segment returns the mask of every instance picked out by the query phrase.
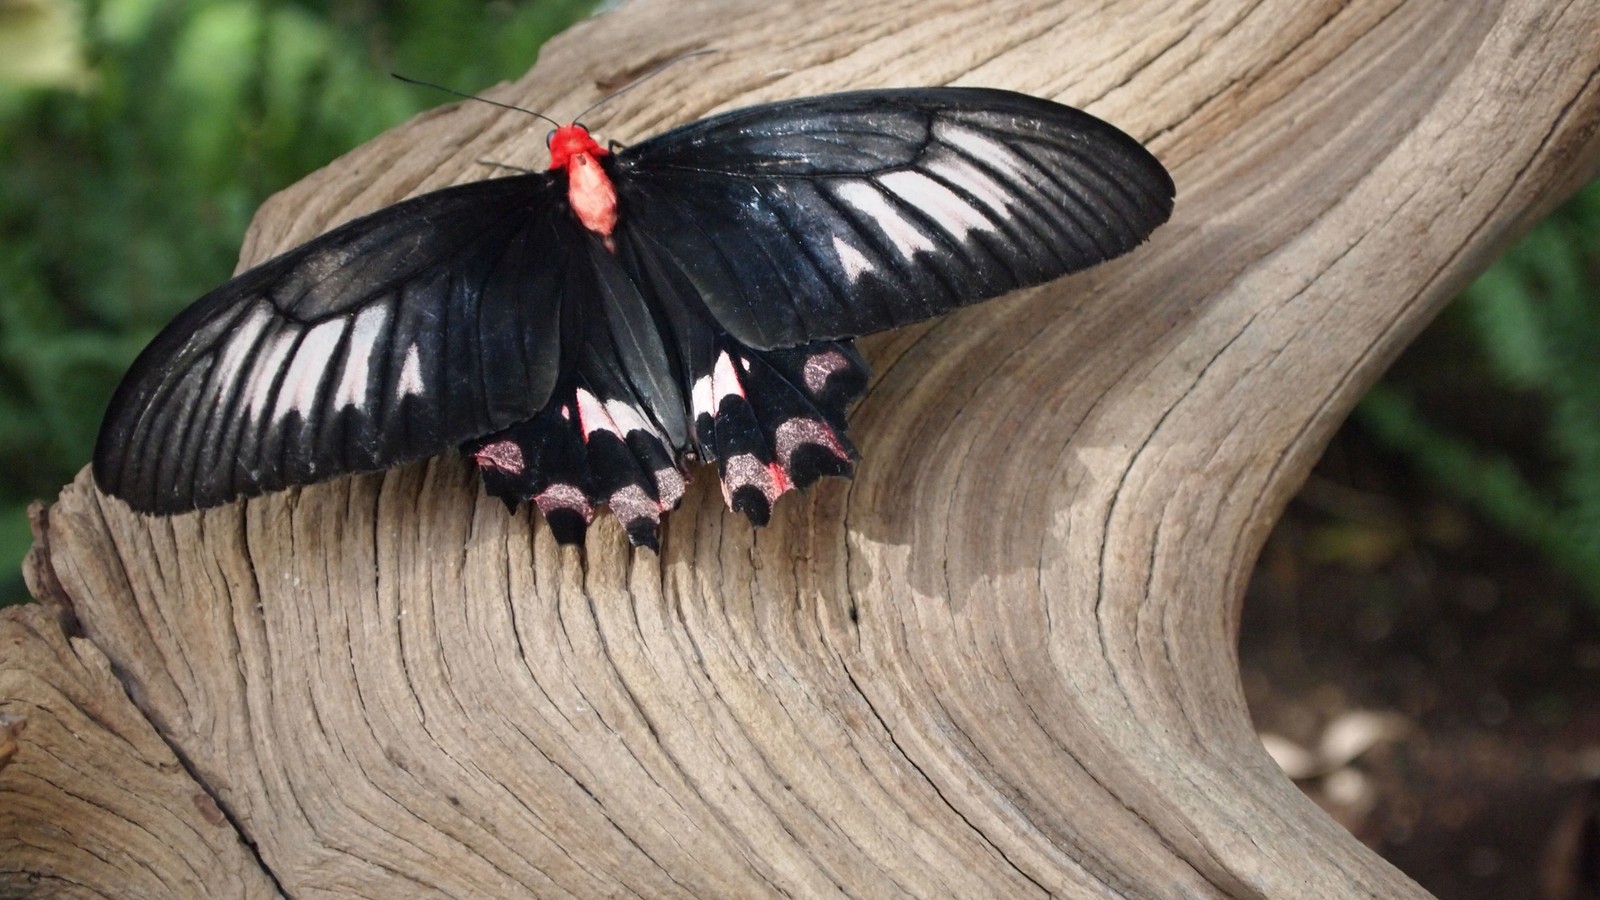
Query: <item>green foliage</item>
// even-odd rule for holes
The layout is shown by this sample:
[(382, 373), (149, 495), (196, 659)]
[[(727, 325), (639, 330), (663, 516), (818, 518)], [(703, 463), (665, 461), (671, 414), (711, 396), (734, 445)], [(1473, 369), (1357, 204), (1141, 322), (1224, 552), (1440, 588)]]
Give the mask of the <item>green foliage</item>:
[(7, 0), (0, 3), (0, 82), (41, 86), (86, 86), (89, 74), (83, 59), (82, 47), (72, 5), (64, 0)]
[(444, 97), (388, 78), (392, 70), (469, 90), (521, 76), (532, 64), (543, 41), (593, 8), (593, 0), (539, 0), (525, 3), (436, 0), (377, 4), (356, 0), (98, 0), (28, 0), (0, 9), (0, 47), (40, 47), (39, 53), (0, 64), (0, 572), (0, 603), (23, 596), (16, 564), (29, 543), (23, 509), (33, 498), (49, 498), (89, 460), (99, 417), (118, 378), (160, 325), (231, 272), (248, 218), (266, 195)]
[[(1434, 330), (1454, 328), (1472, 337), (1487, 371), (1464, 374), (1477, 398), (1500, 396), (1502, 409), (1486, 417), (1500, 427), (1470, 437), (1459, 424), (1449, 424), (1430, 414), (1428, 399), (1440, 393), (1391, 377), (1365, 397), (1357, 411), (1358, 422), (1450, 492), (1466, 500), (1489, 519), (1541, 551), (1583, 585), (1600, 610), (1600, 182), (1591, 184), (1535, 229), (1466, 291)], [(1542, 413), (1532, 429), (1526, 426), (1524, 405)]]

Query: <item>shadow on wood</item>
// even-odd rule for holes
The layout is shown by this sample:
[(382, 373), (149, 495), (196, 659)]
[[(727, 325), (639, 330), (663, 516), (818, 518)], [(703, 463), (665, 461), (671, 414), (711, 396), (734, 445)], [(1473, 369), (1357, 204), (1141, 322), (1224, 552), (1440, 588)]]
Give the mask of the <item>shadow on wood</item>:
[[(1178, 212), (1147, 247), (1100, 269), (867, 343), (879, 376), (853, 418), (865, 459), (857, 476), (787, 500), (764, 531), (726, 513), (706, 473), (666, 524), (662, 555), (631, 551), (612, 519), (597, 523), (585, 552), (557, 547), (541, 521), (484, 497), (464, 462), (447, 458), (170, 519), (140, 519), (78, 478), (44, 514), (28, 577), (47, 606), (6, 612), (0, 694), (15, 755), (0, 774), (1, 883), (125, 894), (817, 896), (1417, 896), (1423, 893), (1304, 800), (1259, 748), (1240, 693), (1234, 649), (1239, 599), (1262, 539), (1341, 418), (1402, 345), (1512, 236), (1594, 172), (1600, 155), (1600, 0), (1156, 2), (765, 5), (641, 0), (564, 34), (526, 78), (491, 95), (562, 117), (647, 64), (705, 45), (722, 51), (684, 63), (590, 117), (597, 134), (627, 142), (720, 108), (845, 88), (956, 82), (1010, 87), (1085, 107), (1145, 140), (1177, 176)], [(241, 266), (406, 195), (489, 174), (477, 160), (539, 166), (544, 125), (479, 103), (428, 113), (344, 157), (262, 208)]]

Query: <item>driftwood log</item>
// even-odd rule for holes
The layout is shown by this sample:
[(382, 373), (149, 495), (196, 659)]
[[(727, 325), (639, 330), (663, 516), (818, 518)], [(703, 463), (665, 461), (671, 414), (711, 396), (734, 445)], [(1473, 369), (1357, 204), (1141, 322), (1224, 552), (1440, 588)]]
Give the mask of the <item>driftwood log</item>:
[[(1191, 0), (809, 3), (638, 0), (558, 37), (529, 76), (490, 95), (562, 117), (682, 51), (715, 46), (600, 110), (587, 124), (624, 143), (720, 108), (844, 88), (957, 82), (1010, 87), (1084, 106), (1145, 140), (1177, 176), (1177, 215), (1141, 251), (1106, 267), (866, 343), (879, 376), (854, 416), (860, 472), (784, 501), (764, 531), (727, 512), (706, 473), (665, 527), (663, 552), (631, 551), (611, 518), (592, 528), (586, 551), (558, 547), (536, 514), (509, 515), (450, 457), (171, 519), (139, 519), (81, 477), (40, 513), (27, 575), (40, 604), (5, 612), (0, 632), (0, 891), (134, 896), (445, 896), (1400, 897), (1424, 893), (1304, 800), (1259, 747), (1241, 694), (1235, 650), (1240, 599), (1258, 547), (1354, 400), (1445, 301), (1530, 222), (1595, 173), (1600, 157), (1600, 0)], [(241, 262), (253, 263), (353, 216), (417, 192), (490, 174), (478, 161), (540, 166), (544, 124), (471, 102), (423, 114), (282, 193), (261, 210)]]

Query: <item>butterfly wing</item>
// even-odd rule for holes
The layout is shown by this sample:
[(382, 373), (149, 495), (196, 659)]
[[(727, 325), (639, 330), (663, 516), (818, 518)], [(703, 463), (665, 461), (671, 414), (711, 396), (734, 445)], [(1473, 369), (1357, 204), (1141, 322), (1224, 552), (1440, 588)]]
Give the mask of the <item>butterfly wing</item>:
[(903, 325), (1096, 264), (1131, 250), (1170, 215), (1175, 190), (1169, 174), (1147, 150), (1119, 129), (1081, 111), (1027, 95), (980, 88), (928, 88), (841, 93), (745, 108), (691, 123), (620, 152), (613, 168), (622, 214), (617, 240), (644, 245), (652, 257), (674, 267), (724, 329), (751, 348), (773, 348), (856, 336)]
[(569, 221), (562, 178), (539, 173), (488, 180), (424, 195), (358, 219), (240, 275), (197, 301), (166, 327), (139, 357), (113, 397), (95, 447), (94, 474), (101, 487), (142, 512), (173, 513), (356, 471), (374, 470), (434, 454), (533, 415), (545, 404), (559, 376), (563, 298), (574, 241), (592, 240)]

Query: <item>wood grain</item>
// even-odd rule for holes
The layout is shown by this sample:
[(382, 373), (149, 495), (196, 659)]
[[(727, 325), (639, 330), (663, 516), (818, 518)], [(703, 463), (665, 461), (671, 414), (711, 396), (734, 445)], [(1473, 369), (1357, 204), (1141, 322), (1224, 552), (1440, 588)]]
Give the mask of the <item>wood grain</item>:
[[(27, 611), (7, 613), (6, 683), (81, 684), (103, 703), (136, 708), (288, 895), (443, 896), (1404, 897), (1424, 894), (1305, 801), (1258, 746), (1240, 691), (1235, 650), (1239, 600), (1261, 542), (1340, 420), (1401, 347), (1500, 248), (1600, 166), (1600, 0), (1140, 0), (777, 4), (641, 0), (576, 27), (550, 45), (530, 75), (489, 95), (566, 117), (666, 57), (715, 46), (587, 118), (598, 134), (627, 142), (717, 109), (835, 89), (951, 82), (1009, 87), (1083, 106), (1148, 142), (1179, 182), (1177, 214), (1140, 252), (1099, 269), (866, 343), (879, 375), (852, 420), (865, 460), (855, 478), (786, 500), (763, 531), (726, 512), (705, 472), (666, 524), (661, 555), (631, 550), (611, 518), (596, 523), (585, 551), (558, 548), (536, 515), (507, 516), (453, 457), (170, 519), (139, 519), (80, 477), (51, 508), (33, 582), (71, 606), (79, 629), (70, 643)], [(407, 194), (488, 175), (478, 160), (539, 166), (544, 125), (478, 103), (435, 110), (361, 147), (273, 199), (256, 218), (241, 267)], [(0, 788), (31, 803), (0, 806), (0, 840), (15, 845), (53, 821), (129, 832), (121, 852), (152, 867), (197, 856), (197, 837), (72, 803), (18, 771), (93, 781), (95, 750), (61, 757), (50, 714), (31, 713)], [(6, 882), (73, 867), (76, 850), (62, 841), (5, 868)], [(217, 894), (255, 893), (235, 862), (214, 867)], [(142, 893), (105, 866), (77, 876), (107, 893)], [(171, 811), (153, 780), (134, 782), (157, 817)], [(92, 678), (62, 662), (63, 646), (97, 662)]]
[(4, 895), (215, 896), (269, 897), (278, 895), (268, 875), (206, 789), (196, 782), (120, 687), (106, 657), (88, 639), (66, 639), (57, 619), (45, 605), (8, 609), (0, 620), (0, 890)]

